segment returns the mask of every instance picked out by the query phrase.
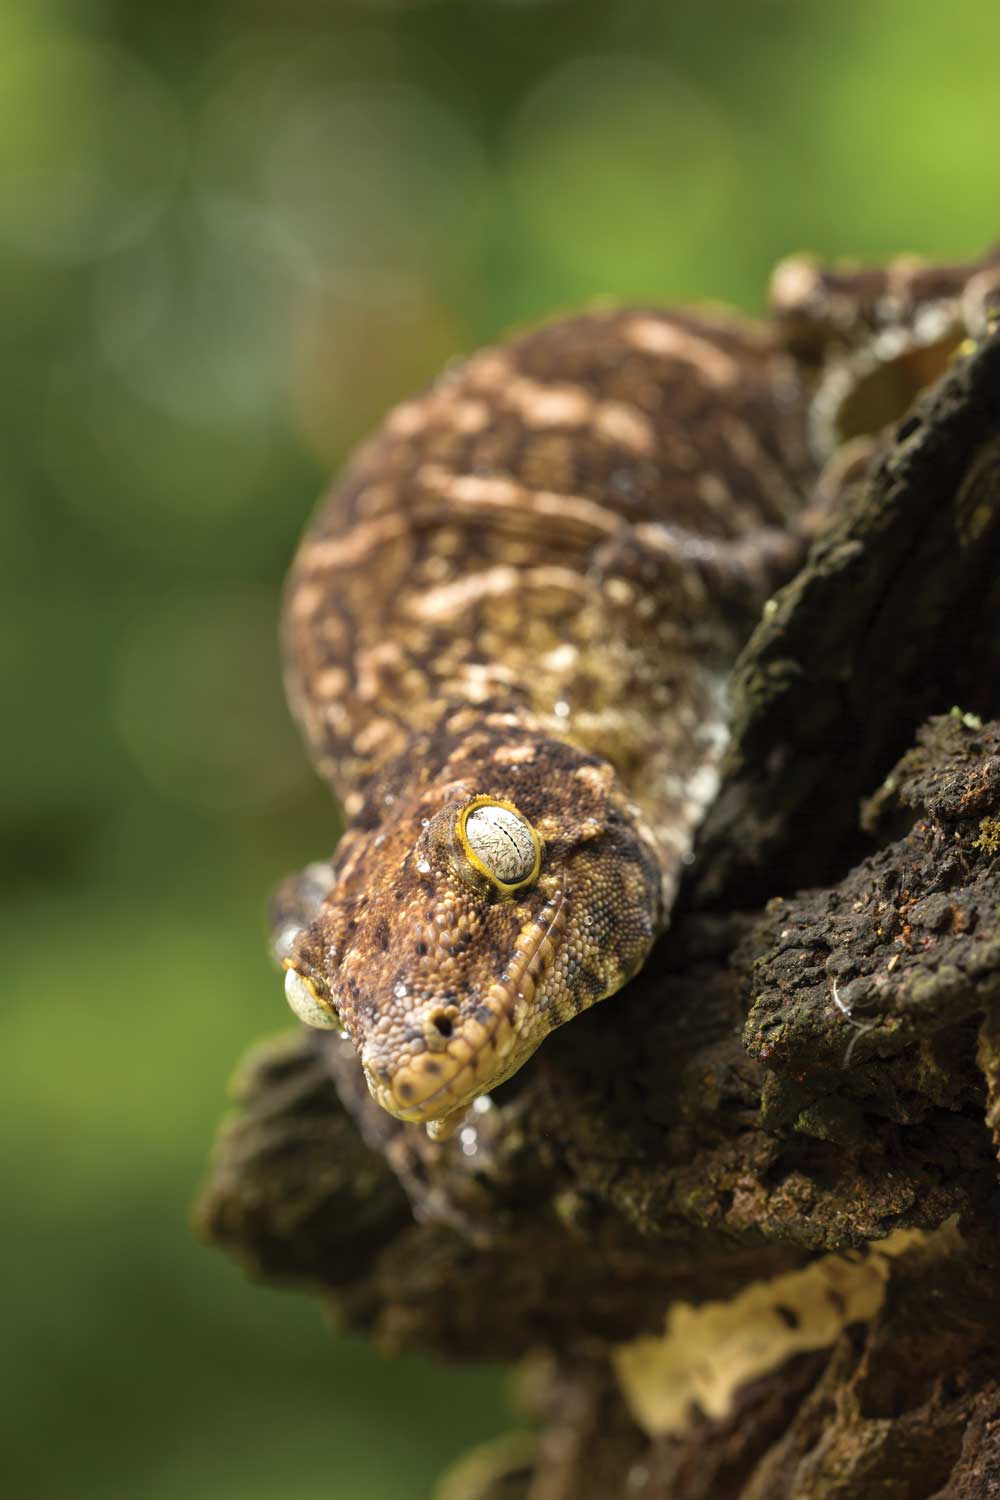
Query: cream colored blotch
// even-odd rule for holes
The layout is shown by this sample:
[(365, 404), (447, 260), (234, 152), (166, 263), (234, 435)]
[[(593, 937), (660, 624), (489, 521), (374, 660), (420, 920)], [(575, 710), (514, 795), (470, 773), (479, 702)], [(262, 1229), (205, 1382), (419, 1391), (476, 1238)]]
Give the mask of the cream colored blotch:
[(920, 1247), (936, 1257), (951, 1254), (961, 1246), (961, 1239), (953, 1217), (933, 1232), (900, 1229), (869, 1246), (866, 1254), (822, 1256), (804, 1269), (750, 1285), (731, 1300), (700, 1305), (676, 1304), (668, 1314), (666, 1333), (661, 1337), (644, 1337), (619, 1347), (614, 1356), (616, 1373), (626, 1401), (637, 1422), (652, 1436), (686, 1431), (696, 1408), (715, 1421), (729, 1415), (735, 1393), (749, 1382), (777, 1368), (794, 1354), (831, 1346), (848, 1323), (871, 1321), (882, 1304), (893, 1258)]

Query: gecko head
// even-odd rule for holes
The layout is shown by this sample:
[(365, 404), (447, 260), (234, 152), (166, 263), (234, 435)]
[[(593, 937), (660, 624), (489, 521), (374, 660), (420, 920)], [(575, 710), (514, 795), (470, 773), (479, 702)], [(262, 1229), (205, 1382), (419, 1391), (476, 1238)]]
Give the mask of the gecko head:
[(558, 742), (539, 739), (527, 756), (483, 788), (454, 779), (393, 800), (392, 816), (374, 831), (354, 830), (347, 836), (333, 885), (312, 923), (298, 934), (285, 961), (287, 999), (305, 1023), (345, 1030), (359, 1053), (373, 1098), (403, 1121), (457, 1121), (470, 1101), (513, 1074), (554, 1027), (617, 989), (642, 965), (659, 925), (659, 871), (624, 804), (608, 765)]

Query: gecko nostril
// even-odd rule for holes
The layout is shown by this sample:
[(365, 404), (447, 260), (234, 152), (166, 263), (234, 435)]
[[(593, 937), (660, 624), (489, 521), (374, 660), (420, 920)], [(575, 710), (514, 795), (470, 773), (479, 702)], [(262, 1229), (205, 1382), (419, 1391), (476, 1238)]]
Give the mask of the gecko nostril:
[(441, 1037), (449, 1038), (453, 1033), (453, 1025), (452, 1021), (447, 1014), (442, 1011), (436, 1011), (429, 1019), (430, 1023)]

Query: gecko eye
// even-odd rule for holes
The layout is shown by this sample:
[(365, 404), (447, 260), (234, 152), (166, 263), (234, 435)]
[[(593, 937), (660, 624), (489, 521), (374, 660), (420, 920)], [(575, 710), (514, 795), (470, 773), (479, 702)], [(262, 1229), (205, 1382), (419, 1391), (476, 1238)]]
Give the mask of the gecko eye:
[(457, 834), (466, 857), (472, 866), (487, 877), (503, 894), (511, 894), (535, 882), (539, 873), (542, 849), (541, 842), (533, 827), (512, 804), (488, 797), (479, 797), (468, 804), (458, 816)]
[(285, 992), (290, 1008), (300, 1021), (313, 1028), (343, 1030), (339, 1015), (333, 1007), (320, 998), (310, 981), (293, 968), (287, 967), (285, 975)]

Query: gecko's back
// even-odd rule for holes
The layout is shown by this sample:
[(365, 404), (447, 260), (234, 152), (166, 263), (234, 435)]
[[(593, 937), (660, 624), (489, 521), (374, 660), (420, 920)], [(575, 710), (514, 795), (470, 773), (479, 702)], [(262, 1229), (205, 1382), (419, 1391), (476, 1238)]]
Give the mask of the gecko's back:
[(411, 734), (436, 723), (441, 705), (513, 697), (549, 719), (557, 702), (571, 709), (555, 727), (585, 741), (595, 734), (607, 754), (616, 730), (596, 723), (645, 692), (609, 654), (619, 636), (623, 604), (636, 617), (627, 634), (640, 645), (643, 634), (661, 664), (673, 646), (670, 626), (706, 625), (710, 605), (657, 585), (675, 562), (711, 565), (714, 546), (724, 566), (744, 542), (748, 564), (760, 529), (786, 527), (799, 506), (808, 463), (795, 378), (763, 330), (743, 320), (637, 309), (590, 313), (544, 327), (456, 364), (422, 396), (397, 407), (353, 461), (312, 523), (290, 579), (286, 626), (291, 694), (314, 753), (353, 815), (373, 770), (404, 749)]

